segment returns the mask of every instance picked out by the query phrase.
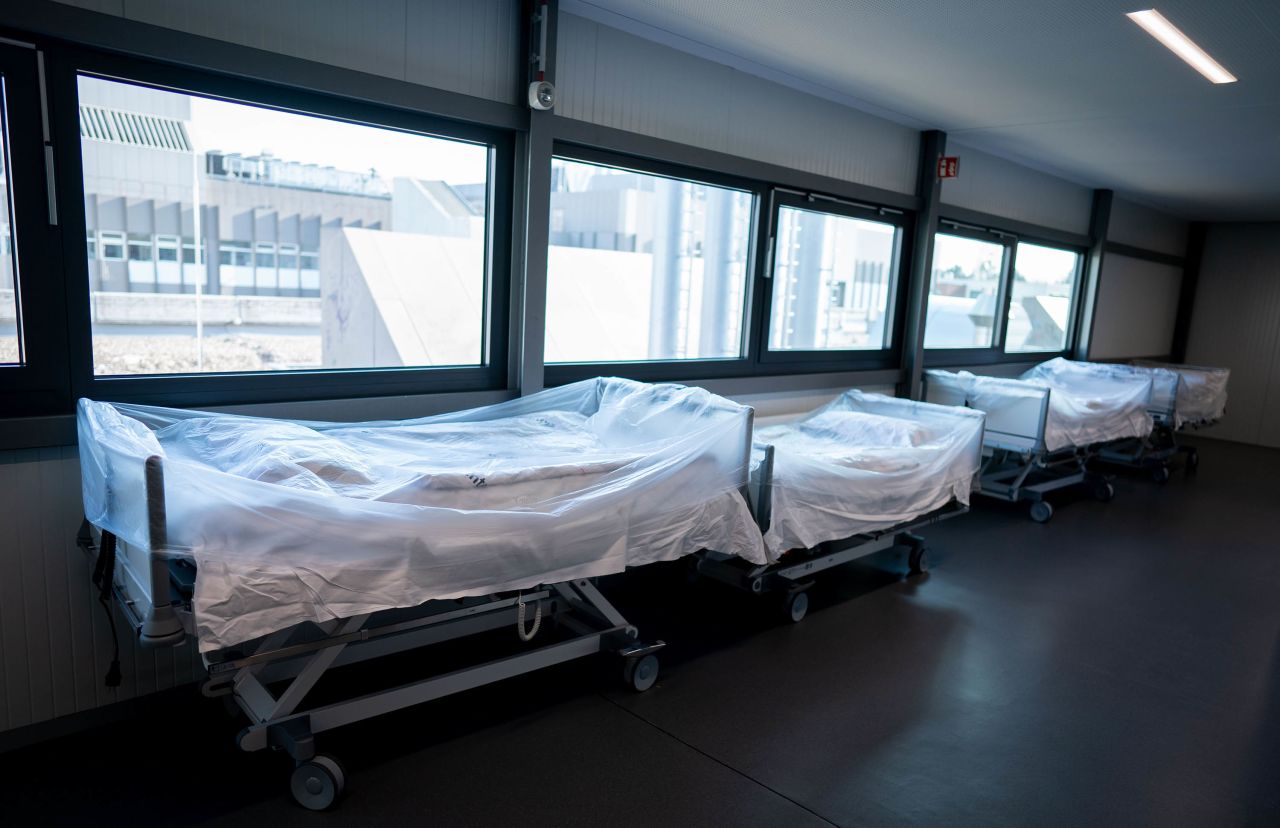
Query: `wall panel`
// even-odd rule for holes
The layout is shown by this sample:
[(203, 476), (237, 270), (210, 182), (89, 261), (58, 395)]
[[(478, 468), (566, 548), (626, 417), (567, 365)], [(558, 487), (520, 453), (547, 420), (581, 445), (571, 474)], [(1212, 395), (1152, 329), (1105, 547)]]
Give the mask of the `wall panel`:
[(1107, 254), (1103, 261), (1103, 269), (1100, 279), (1089, 356), (1093, 359), (1118, 359), (1136, 357), (1166, 356), (1170, 351), (1182, 277), (1182, 268), (1114, 254)]
[(471, 0), (465, 3), (442, 0), (225, 0), (213, 3), (201, 0), (56, 0), (144, 23), (308, 60), (507, 103), (517, 103), (523, 67), (520, 52), (518, 0)]
[(941, 196), (943, 218), (947, 216), (946, 206), (954, 206), (1083, 235), (1088, 234), (1092, 209), (1092, 189), (1012, 162), (949, 140), (946, 154), (960, 156), (959, 177), (943, 180)]
[(1107, 240), (1136, 247), (1182, 257), (1186, 251), (1188, 228), (1187, 222), (1148, 207), (1118, 197), (1113, 199)]
[(1231, 368), (1228, 412), (1222, 423), (1209, 431), (1212, 436), (1271, 446), (1280, 446), (1280, 320), (1280, 224), (1213, 225), (1208, 229), (1198, 282), (1187, 353), (1187, 362)]
[(773, 83), (713, 61), (652, 42), (575, 15), (560, 14), (556, 83), (560, 98), (556, 111), (562, 116), (906, 194), (914, 191), (919, 134), (913, 129)]

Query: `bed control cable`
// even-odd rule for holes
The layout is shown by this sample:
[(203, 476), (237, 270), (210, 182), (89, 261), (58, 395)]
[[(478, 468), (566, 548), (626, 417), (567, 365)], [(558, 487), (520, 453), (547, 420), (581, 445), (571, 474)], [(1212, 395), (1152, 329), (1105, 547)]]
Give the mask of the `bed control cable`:
[(526, 630), (525, 626), (526, 616), (526, 605), (521, 596), (518, 592), (517, 601), (517, 632), (521, 641), (527, 642), (532, 640), (539, 630), (542, 618), (542, 601), (537, 601), (535, 608), (534, 620), (531, 628)]
[(93, 582), (99, 589), (98, 601), (103, 607), (109, 623), (113, 642), (113, 657), (104, 680), (106, 687), (118, 687), (121, 682), (120, 656), (118, 635), (111, 603), (116, 556), (116, 539), (115, 534), (103, 531), (101, 545), (95, 565), (93, 576)]

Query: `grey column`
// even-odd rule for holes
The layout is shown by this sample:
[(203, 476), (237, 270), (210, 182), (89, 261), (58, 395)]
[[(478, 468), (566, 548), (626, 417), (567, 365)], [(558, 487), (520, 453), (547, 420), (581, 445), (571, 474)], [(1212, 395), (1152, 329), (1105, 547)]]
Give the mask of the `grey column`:
[(1102, 271), (1113, 198), (1112, 190), (1094, 190), (1090, 229), (1090, 247), (1087, 253), (1076, 327), (1072, 356), (1076, 360), (1087, 360), (1091, 346), (1095, 309)]
[(937, 161), (945, 153), (946, 137), (944, 132), (933, 130), (922, 133), (919, 164), (917, 174), (917, 195), (920, 200), (911, 246), (911, 258), (909, 280), (904, 296), (908, 302), (901, 357), (902, 378), (898, 388), (898, 395), (916, 400), (921, 399), (925, 328), (935, 236), (940, 213), (941, 183), (937, 176)]

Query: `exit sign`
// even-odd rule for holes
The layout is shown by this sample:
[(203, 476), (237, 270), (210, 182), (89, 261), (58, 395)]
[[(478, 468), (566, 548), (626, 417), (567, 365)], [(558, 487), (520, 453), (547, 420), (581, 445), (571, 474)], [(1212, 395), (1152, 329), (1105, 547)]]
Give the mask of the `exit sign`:
[(958, 176), (958, 170), (959, 160), (958, 156), (944, 156), (938, 158), (937, 174), (939, 179), (943, 179), (954, 178)]

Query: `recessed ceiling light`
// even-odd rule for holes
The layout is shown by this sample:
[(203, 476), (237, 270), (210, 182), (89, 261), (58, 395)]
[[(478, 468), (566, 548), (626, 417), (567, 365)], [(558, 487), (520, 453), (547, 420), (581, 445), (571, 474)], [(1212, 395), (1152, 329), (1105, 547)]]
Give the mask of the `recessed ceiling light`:
[(1235, 83), (1238, 79), (1228, 71), (1155, 9), (1149, 9), (1126, 14), (1127, 16), (1214, 84)]

